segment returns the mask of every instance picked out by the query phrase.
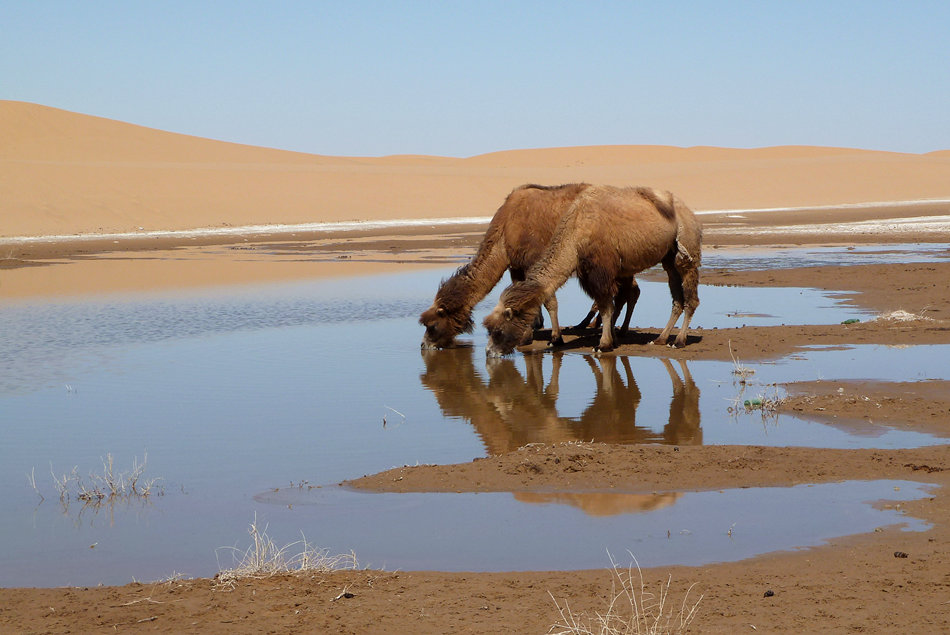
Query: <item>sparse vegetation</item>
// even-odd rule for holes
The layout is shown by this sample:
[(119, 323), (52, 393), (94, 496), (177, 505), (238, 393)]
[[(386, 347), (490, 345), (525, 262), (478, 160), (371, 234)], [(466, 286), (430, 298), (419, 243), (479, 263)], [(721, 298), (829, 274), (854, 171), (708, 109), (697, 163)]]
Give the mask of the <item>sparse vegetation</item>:
[(258, 579), (276, 575), (296, 573), (323, 573), (343, 569), (355, 569), (359, 566), (355, 553), (332, 555), (325, 549), (319, 549), (310, 544), (302, 534), (301, 540), (279, 547), (267, 533), (267, 526), (259, 528), (256, 515), (248, 530), (252, 543), (244, 552), (234, 547), (224, 547), (233, 553), (236, 566), (221, 569), (215, 577), (218, 587), (233, 588), (236, 582), (243, 579)]
[(745, 378), (754, 374), (755, 370), (741, 364), (732, 349), (731, 340), (728, 340), (728, 344), (729, 350), (734, 366), (732, 373), (738, 377), (744, 382)]
[(761, 392), (754, 396), (743, 399), (747, 384), (743, 383), (742, 389), (734, 398), (730, 400), (731, 404), (728, 409), (729, 413), (734, 415), (744, 413), (748, 414), (756, 411), (760, 412), (763, 418), (775, 416), (778, 409), (788, 399), (787, 395), (780, 394), (779, 389), (774, 384), (768, 387), (772, 392)]
[(743, 406), (746, 412), (761, 411), (764, 416), (774, 414), (782, 404), (786, 401), (787, 397), (780, 395), (776, 387), (772, 386), (772, 393), (762, 393), (757, 396), (743, 401)]
[(40, 498), (41, 503), (45, 498), (40, 491), (36, 483), (35, 474), (35, 465), (27, 476), (29, 482), (31, 486), (35, 492)]
[(668, 576), (666, 583), (660, 583), (657, 593), (648, 590), (636, 558), (630, 553), (633, 562), (625, 571), (610, 557), (613, 575), (611, 598), (605, 613), (596, 612), (594, 616), (573, 613), (566, 601), (562, 605), (551, 595), (561, 619), (552, 626), (549, 632), (555, 635), (590, 635), (645, 634), (654, 635), (686, 632), (694, 618), (703, 596), (690, 604), (689, 596), (695, 584), (688, 586), (677, 609), (669, 597), (672, 577)]
[(881, 314), (874, 319), (877, 320), (884, 321), (901, 322), (924, 321), (934, 321), (933, 318), (923, 315), (923, 313), (930, 309), (924, 308), (919, 315), (903, 310), (896, 310)]
[[(50, 472), (61, 501), (65, 507), (74, 499), (82, 502), (86, 505), (96, 505), (106, 502), (136, 499), (147, 499), (154, 495), (164, 495), (164, 489), (158, 485), (160, 478), (146, 478), (147, 452), (140, 464), (135, 456), (130, 471), (117, 471), (111, 453), (102, 460), (102, 473), (90, 472), (85, 479), (80, 475), (78, 466), (74, 466), (71, 472), (58, 476), (51, 462)], [(31, 484), (38, 494), (43, 498), (35, 482), (35, 478), (31, 471), (30, 480)]]

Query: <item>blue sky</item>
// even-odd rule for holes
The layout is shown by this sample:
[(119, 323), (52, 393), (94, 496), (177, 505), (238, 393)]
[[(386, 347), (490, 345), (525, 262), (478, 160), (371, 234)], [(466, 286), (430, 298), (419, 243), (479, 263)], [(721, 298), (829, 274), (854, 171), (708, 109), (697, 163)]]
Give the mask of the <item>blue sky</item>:
[(917, 152), (950, 148), (950, 2), (807, 1), (707, 2), (177, 2), (68, 2), (8, 0), (0, 3), (0, 98), (38, 103), (204, 137), (330, 155), (430, 154), (462, 157), (505, 149), (604, 144), (708, 145), (738, 147), (802, 144)]

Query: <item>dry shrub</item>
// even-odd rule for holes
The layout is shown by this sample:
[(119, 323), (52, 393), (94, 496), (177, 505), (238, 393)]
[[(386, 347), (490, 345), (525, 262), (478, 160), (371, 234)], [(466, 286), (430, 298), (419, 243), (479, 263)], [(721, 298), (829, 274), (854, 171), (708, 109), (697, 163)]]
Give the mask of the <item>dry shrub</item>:
[(267, 527), (258, 528), (256, 513), (254, 520), (250, 525), (248, 531), (252, 539), (252, 544), (243, 552), (233, 547), (226, 547), (234, 553), (236, 565), (232, 568), (222, 569), (215, 577), (218, 586), (233, 588), (235, 582), (244, 579), (258, 579), (278, 575), (300, 573), (323, 573), (344, 569), (355, 569), (359, 566), (354, 553), (335, 555), (330, 555), (328, 550), (315, 548), (303, 535), (301, 540), (279, 547), (267, 533)]
[(879, 321), (902, 322), (925, 321), (934, 321), (933, 319), (922, 314), (929, 309), (925, 309), (919, 314), (914, 314), (904, 310), (896, 310), (880, 314), (874, 319)]
[(604, 613), (597, 612), (594, 616), (573, 613), (565, 600), (563, 606), (551, 595), (561, 617), (548, 631), (554, 635), (600, 635), (685, 633), (695, 617), (702, 595), (693, 603), (689, 605), (689, 596), (695, 584), (688, 586), (677, 610), (669, 595), (672, 578), (670, 575), (665, 584), (661, 583), (656, 593), (647, 590), (638, 562), (631, 552), (632, 564), (624, 571), (609, 555), (612, 567), (613, 577), (611, 600)]

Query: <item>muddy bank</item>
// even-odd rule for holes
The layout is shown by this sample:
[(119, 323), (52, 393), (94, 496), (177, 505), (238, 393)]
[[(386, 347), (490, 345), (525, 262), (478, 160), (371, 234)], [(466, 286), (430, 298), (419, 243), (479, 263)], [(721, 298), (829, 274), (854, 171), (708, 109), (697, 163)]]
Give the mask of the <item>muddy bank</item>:
[[(403, 467), (345, 482), (346, 486), (377, 491), (407, 492), (415, 491), (470, 492), (505, 491), (611, 491), (642, 493), (684, 490), (694, 491), (747, 487), (781, 486), (852, 479), (925, 479), (928, 474), (950, 470), (950, 446), (902, 450), (845, 450), (740, 446), (620, 446), (594, 443), (569, 443), (554, 445), (531, 445), (506, 454), (476, 459), (472, 463)], [(944, 434), (950, 433), (950, 422), (944, 422)]]

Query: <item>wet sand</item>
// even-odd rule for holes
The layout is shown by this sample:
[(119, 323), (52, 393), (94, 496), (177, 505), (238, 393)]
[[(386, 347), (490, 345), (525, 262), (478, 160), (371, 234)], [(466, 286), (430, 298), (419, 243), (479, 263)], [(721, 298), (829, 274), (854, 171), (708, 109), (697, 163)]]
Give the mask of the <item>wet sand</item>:
[[(378, 219), (490, 216), (510, 188), (527, 181), (560, 182), (645, 183), (674, 190), (699, 211), (732, 210), (704, 215), (706, 251), (722, 246), (919, 242), (950, 243), (950, 204), (938, 202), (866, 203), (950, 198), (950, 154), (908, 155), (822, 148), (735, 150), (711, 148), (577, 148), (499, 153), (464, 159), (429, 157), (340, 158), (311, 156), (195, 139), (13, 102), (0, 103), (0, 301), (41, 301), (49, 297), (276, 281), (457, 264), (471, 255), (484, 227), (478, 223), (333, 232), (286, 229), (267, 233), (233, 230), (242, 225)], [(898, 526), (831, 541), (825, 546), (700, 567), (665, 567), (642, 572), (651, 591), (671, 578), (670, 602), (677, 607), (689, 586), (691, 600), (701, 597), (693, 632), (950, 632), (950, 445), (904, 450), (835, 450), (733, 446), (614, 446), (578, 443), (527, 447), (458, 465), (403, 468), (355, 479), (348, 485), (378, 490), (551, 492), (602, 489), (633, 494), (886, 478), (935, 484), (929, 498), (894, 505), (932, 526), (924, 532), (903, 532)], [(605, 553), (604, 568), (590, 571), (483, 573), (349, 571), (241, 581), (227, 588), (208, 578), (89, 588), (0, 588), (0, 632), (326, 632), (343, 633), (546, 632), (560, 618), (552, 596), (576, 613), (605, 611), (613, 586)], [(616, 353), (688, 359), (730, 359), (729, 346), (743, 360), (776, 358), (812, 344), (950, 344), (950, 261), (933, 263), (818, 267), (750, 272), (703, 269), (703, 283), (778, 287), (803, 286), (858, 292), (851, 301), (883, 314), (902, 309), (920, 319), (821, 325), (696, 330), (685, 350), (646, 345), (652, 329), (630, 333)], [(950, 436), (950, 392), (946, 382), (839, 382), (831, 376), (820, 382), (791, 385), (787, 411), (846, 422), (873, 418), (900, 427)], [(134, 235), (152, 229), (189, 231), (199, 227), (228, 227), (228, 235)], [(595, 338), (592, 331), (569, 337), (566, 350), (588, 350)], [(86, 234), (51, 241), (40, 236)], [(736, 209), (791, 208), (745, 213)], [(626, 567), (626, 554), (613, 554)]]

